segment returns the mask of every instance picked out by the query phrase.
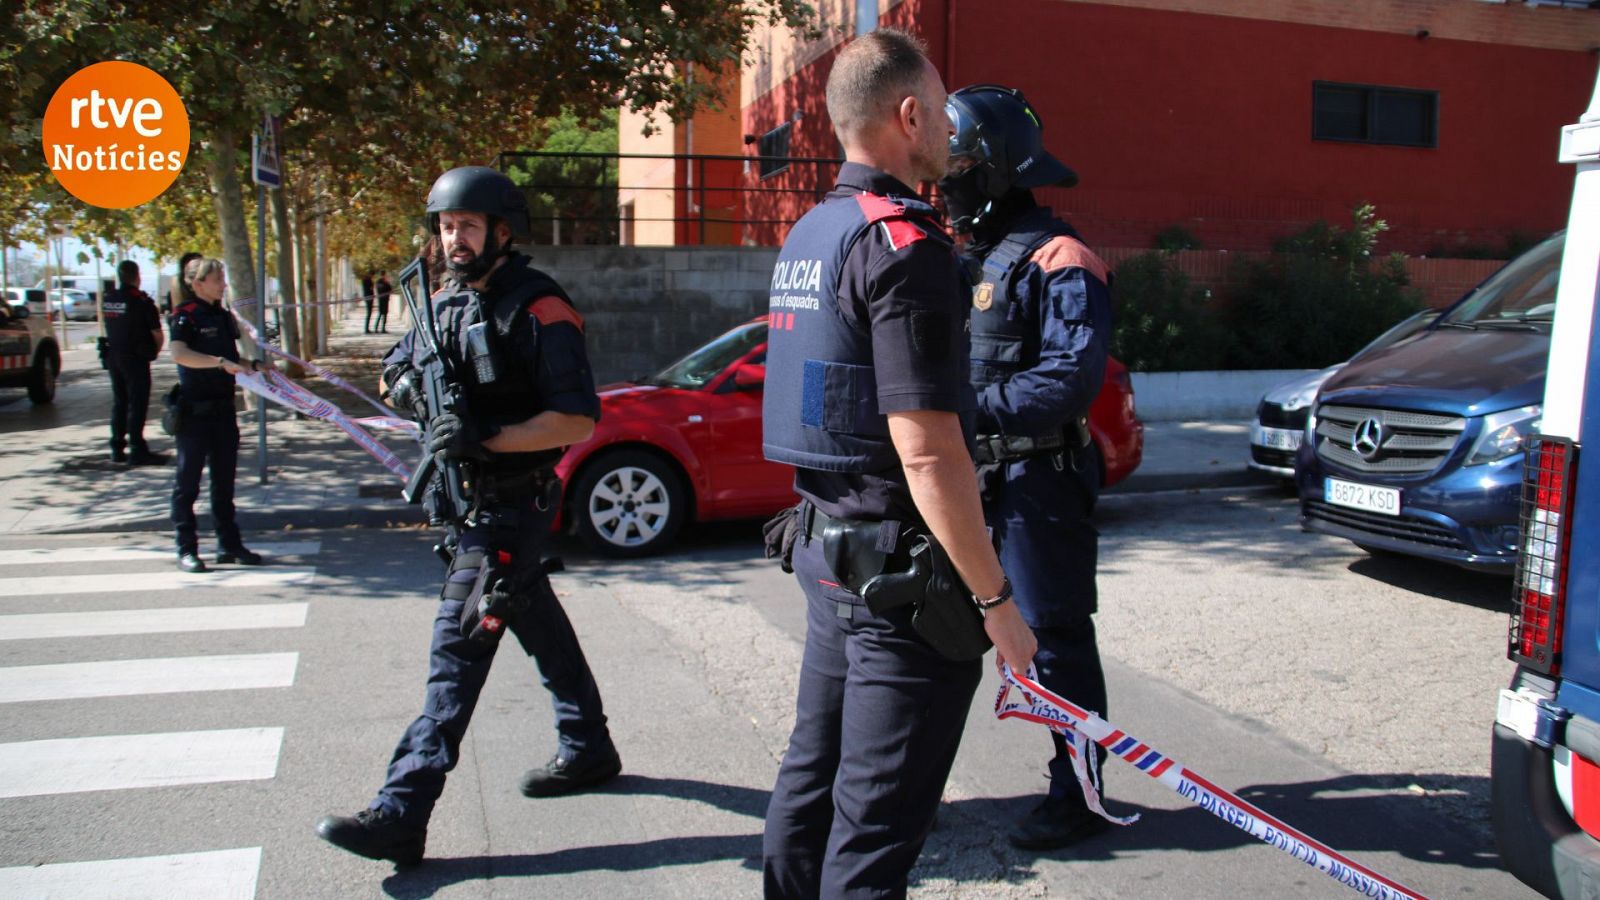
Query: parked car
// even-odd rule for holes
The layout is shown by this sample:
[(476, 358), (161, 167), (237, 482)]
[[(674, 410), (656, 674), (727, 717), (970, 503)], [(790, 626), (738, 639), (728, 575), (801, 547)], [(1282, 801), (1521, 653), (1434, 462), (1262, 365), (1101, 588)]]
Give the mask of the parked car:
[(1318, 390), (1326, 381), (1345, 366), (1366, 355), (1409, 338), (1430, 326), (1441, 314), (1441, 310), (1422, 310), (1403, 320), (1385, 331), (1346, 361), (1283, 383), (1265, 393), (1258, 405), (1250, 431), (1250, 467), (1289, 478), (1294, 477), (1294, 459), (1306, 430), (1306, 423)]
[(1539, 424), (1563, 241), (1559, 233), (1516, 258), (1451, 307), (1426, 332), (1348, 364), (1323, 384), (1295, 461), (1303, 524), (1306, 529), (1347, 538), (1370, 552), (1416, 555), (1483, 570), (1508, 572), (1515, 560), (1524, 440)]
[(45, 317), (34, 314), (26, 300), (13, 306), (8, 288), (6, 297), (0, 300), (0, 388), (26, 388), (31, 403), (38, 405), (53, 403), (61, 360), (58, 346)]
[(1, 293), (0, 300), (13, 307), (25, 306), (29, 309), (31, 314), (38, 317), (42, 320), (48, 318), (48, 305), (45, 290), (40, 288), (5, 287)]
[[(766, 317), (733, 328), (653, 376), (600, 388), (602, 416), (591, 439), (568, 449), (556, 468), (566, 487), (559, 519), (595, 551), (612, 556), (645, 556), (664, 549), (687, 522), (767, 516), (795, 502), (792, 467), (766, 461), (762, 454), (761, 423), (767, 331)], [(1122, 481), (1138, 466), (1142, 453), (1143, 426), (1136, 417), (1131, 381), (1125, 367), (1113, 359), (1090, 415), (1090, 428), (1099, 457), (1102, 482), (1108, 486)]]
[(85, 291), (68, 288), (57, 288), (48, 292), (48, 301), (52, 318), (64, 316), (68, 321), (94, 321), (97, 317), (97, 309), (94, 297)]

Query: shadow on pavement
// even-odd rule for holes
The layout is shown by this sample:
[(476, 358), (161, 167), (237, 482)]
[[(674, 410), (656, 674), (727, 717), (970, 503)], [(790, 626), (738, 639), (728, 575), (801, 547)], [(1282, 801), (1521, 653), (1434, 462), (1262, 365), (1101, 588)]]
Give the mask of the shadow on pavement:
[(1350, 572), (1377, 580), (1408, 591), (1493, 612), (1509, 611), (1511, 595), (1511, 571), (1503, 574), (1471, 571), (1445, 563), (1396, 555), (1376, 555), (1357, 560), (1348, 567)]
[(550, 876), (592, 871), (635, 871), (732, 859), (743, 860), (747, 867), (759, 868), (763, 835), (759, 833), (744, 835), (714, 835), (665, 838), (634, 843), (572, 848), (544, 854), (524, 854), (429, 860), (420, 867), (399, 870), (382, 882), (386, 896), (408, 900), (432, 897), (439, 890), (458, 883), (479, 880)]

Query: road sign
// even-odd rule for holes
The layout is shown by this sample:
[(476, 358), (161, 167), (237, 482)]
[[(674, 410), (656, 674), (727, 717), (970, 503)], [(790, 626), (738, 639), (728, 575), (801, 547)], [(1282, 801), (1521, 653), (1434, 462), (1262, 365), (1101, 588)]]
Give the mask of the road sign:
[(281, 186), (283, 168), (282, 163), (280, 126), (279, 119), (269, 115), (263, 118), (262, 126), (253, 136), (252, 146), (253, 172), (253, 180), (256, 184), (275, 189)]

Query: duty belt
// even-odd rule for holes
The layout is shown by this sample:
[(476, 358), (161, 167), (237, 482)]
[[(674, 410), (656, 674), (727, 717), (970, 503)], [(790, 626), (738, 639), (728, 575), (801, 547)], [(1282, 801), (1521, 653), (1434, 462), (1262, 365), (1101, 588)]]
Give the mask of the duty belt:
[(1091, 440), (1086, 418), (1079, 418), (1072, 422), (1061, 432), (1038, 436), (979, 435), (976, 440), (975, 460), (980, 464), (1012, 461), (1036, 455), (1055, 452), (1064, 449), (1076, 451), (1086, 447)]

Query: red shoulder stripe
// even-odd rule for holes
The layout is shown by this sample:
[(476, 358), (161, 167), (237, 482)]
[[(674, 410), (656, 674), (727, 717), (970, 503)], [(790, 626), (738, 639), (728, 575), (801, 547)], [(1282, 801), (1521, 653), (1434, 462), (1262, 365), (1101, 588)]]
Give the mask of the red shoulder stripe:
[(527, 308), (542, 327), (561, 322), (571, 323), (581, 332), (584, 327), (582, 318), (572, 306), (557, 296), (549, 295), (538, 299), (530, 303)]
[(902, 205), (895, 203), (884, 196), (864, 192), (854, 195), (857, 202), (870, 225), (882, 220), (904, 215), (905, 210)]
[(926, 233), (916, 225), (905, 219), (890, 219), (880, 223), (884, 230), (892, 250), (899, 250), (927, 237)]
[(1070, 268), (1081, 268), (1097, 278), (1103, 283), (1109, 283), (1109, 267), (1084, 244), (1066, 235), (1058, 235), (1034, 252), (1030, 260), (1046, 272), (1050, 273)]

